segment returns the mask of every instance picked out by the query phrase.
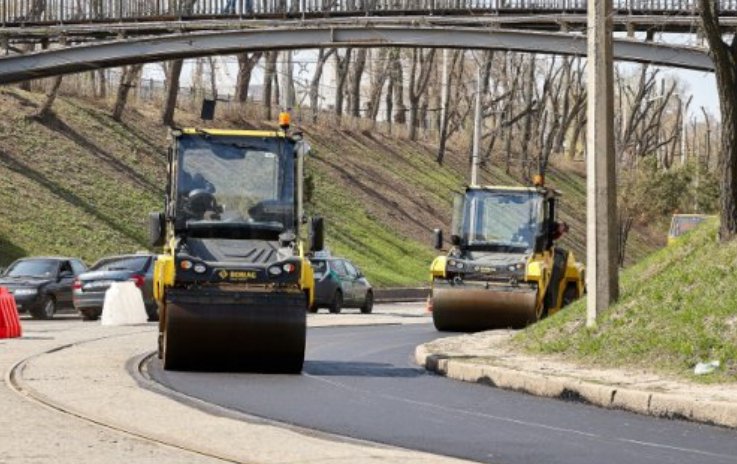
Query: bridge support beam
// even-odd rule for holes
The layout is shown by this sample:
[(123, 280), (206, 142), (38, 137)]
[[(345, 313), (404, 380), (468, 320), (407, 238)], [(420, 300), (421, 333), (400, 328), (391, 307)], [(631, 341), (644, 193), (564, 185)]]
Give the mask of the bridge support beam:
[(588, 65), (587, 96), (588, 102), (586, 163), (587, 167), (587, 326), (592, 327), (596, 325), (597, 316), (618, 298), (618, 284), (616, 192), (613, 111), (614, 101), (613, 88), (612, 0), (588, 0)]

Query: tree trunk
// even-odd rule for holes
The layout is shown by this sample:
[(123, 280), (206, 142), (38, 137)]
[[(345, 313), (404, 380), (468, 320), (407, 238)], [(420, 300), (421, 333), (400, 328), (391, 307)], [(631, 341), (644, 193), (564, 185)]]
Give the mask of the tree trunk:
[(392, 76), (391, 76), (393, 92), (394, 122), (398, 124), (404, 124), (406, 121), (406, 107), (404, 103), (404, 85), (403, 72), (400, 54), (398, 52), (392, 61)]
[(131, 88), (136, 85), (137, 80), (143, 68), (143, 64), (137, 64), (135, 65), (125, 67), (123, 72), (121, 78), (114, 107), (112, 116), (116, 121), (120, 121), (128, 99), (129, 93)]
[(336, 51), (336, 49), (330, 49), (326, 51), (325, 49), (320, 49), (318, 53), (318, 59), (316, 63), (314, 72), (310, 84), (310, 89), (309, 93), (313, 124), (317, 120), (319, 109), (319, 86), (325, 63)]
[(699, 0), (702, 24), (714, 63), (717, 86), (720, 99), (720, 105), (722, 121), (721, 128), (721, 152), (719, 156), (720, 187), (720, 240), (725, 241), (733, 239), (737, 233), (737, 75), (737, 35), (733, 35), (730, 45), (723, 41), (715, 3), (711, 0)]
[[(380, 68), (379, 74), (373, 76), (368, 106), (369, 106), (370, 116), (369, 116), (372, 121), (376, 122), (378, 115), (381, 95), (389, 73), (390, 62), (386, 48), (379, 49), (378, 61)], [(395, 52), (394, 48), (391, 53)]]
[(410, 75), (408, 98), (410, 106), (409, 116), (409, 136), (410, 140), (415, 141), (417, 137), (418, 117), (418, 113), (420, 100), (427, 88), (434, 60), (435, 49), (430, 49), (425, 55), (421, 49), (412, 49), (412, 63)]
[(163, 125), (169, 126), (173, 125), (174, 116), (179, 89), (180, 77), (183, 65), (183, 59), (172, 60), (167, 78), (166, 87), (166, 96), (161, 115), (161, 121)]
[(265, 113), (264, 117), (267, 121), (272, 119), (272, 86), (274, 75), (276, 71), (276, 61), (278, 53), (277, 51), (271, 51), (266, 53), (266, 60), (263, 81), (263, 92), (262, 103), (265, 108)]
[(342, 116), (343, 112), (344, 94), (345, 86), (352, 50), (351, 48), (347, 48), (343, 56), (341, 58), (340, 53), (336, 52), (336, 65), (335, 69), (336, 75), (335, 105), (335, 112), (338, 117)]
[(358, 50), (358, 51), (352, 64), (352, 71), (350, 77), (350, 114), (356, 118), (360, 117), (361, 89), (361, 83), (366, 63), (367, 51), (364, 47)]
[(247, 100), (252, 72), (263, 54), (263, 52), (257, 51), (250, 53), (242, 53), (237, 56), (238, 62), (238, 71), (235, 92), (235, 100), (240, 103), (245, 103)]
[(62, 75), (58, 75), (53, 78), (51, 87), (50, 88), (46, 95), (46, 98), (43, 104), (33, 116), (38, 119), (42, 120), (48, 117), (51, 112), (52, 106), (57, 96), (59, 88), (62, 82)]

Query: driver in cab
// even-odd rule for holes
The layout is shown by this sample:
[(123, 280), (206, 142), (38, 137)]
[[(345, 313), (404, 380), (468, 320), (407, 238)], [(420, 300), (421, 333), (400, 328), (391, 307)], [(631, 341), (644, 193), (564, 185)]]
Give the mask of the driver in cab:
[(214, 185), (204, 177), (201, 173), (197, 172), (193, 175), (184, 168), (181, 170), (180, 187), (179, 192), (182, 197), (186, 199), (188, 212), (194, 219), (217, 220), (222, 210), (217, 204), (214, 194), (216, 190)]

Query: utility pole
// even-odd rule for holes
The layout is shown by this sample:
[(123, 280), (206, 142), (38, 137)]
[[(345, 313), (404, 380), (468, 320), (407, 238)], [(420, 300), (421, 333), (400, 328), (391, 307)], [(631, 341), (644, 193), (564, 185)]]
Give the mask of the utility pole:
[(482, 65), (480, 61), (476, 60), (478, 64), (477, 69), (477, 84), (475, 104), (474, 129), (473, 136), (472, 161), (471, 170), (471, 185), (477, 187), (478, 183), (479, 148), (481, 135), (481, 108), (482, 70)]
[(612, 35), (612, 0), (588, 0), (588, 66), (587, 151), (586, 155), (587, 175), (587, 327), (594, 327), (599, 314), (618, 298), (618, 276), (616, 228), (616, 196), (613, 112), (613, 58)]

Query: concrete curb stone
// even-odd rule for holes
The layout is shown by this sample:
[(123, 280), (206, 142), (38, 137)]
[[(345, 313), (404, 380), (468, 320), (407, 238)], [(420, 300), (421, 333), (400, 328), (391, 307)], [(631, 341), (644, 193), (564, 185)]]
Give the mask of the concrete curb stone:
[(571, 401), (579, 401), (610, 409), (620, 409), (656, 417), (679, 418), (733, 428), (737, 428), (737, 397), (734, 402), (699, 400), (686, 395), (641, 390), (597, 383), (572, 377), (559, 375), (548, 375), (501, 366), (476, 363), (466, 359), (460, 360), (441, 353), (433, 353), (423, 344), (415, 349), (415, 359), (418, 364), (433, 372), (453, 379), (527, 393), (537, 396), (555, 398)]

